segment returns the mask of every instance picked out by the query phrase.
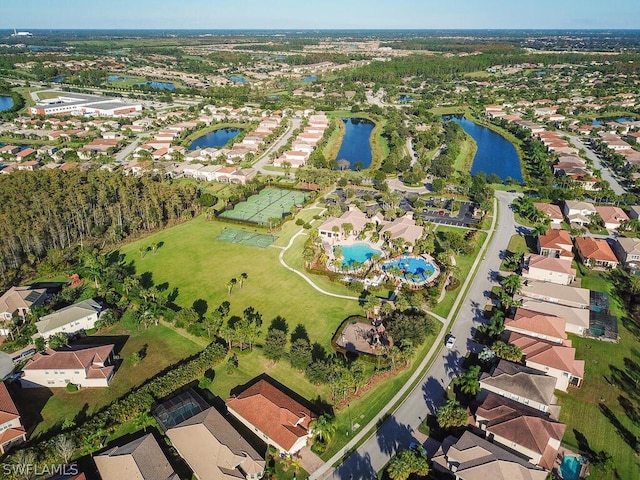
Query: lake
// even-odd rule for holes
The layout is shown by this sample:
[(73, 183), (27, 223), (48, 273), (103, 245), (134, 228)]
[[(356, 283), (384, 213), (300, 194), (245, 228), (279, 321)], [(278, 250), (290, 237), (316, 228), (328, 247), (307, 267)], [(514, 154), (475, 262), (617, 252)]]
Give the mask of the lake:
[(107, 78), (108, 82), (124, 81), (128, 80), (128, 77), (124, 77), (117, 75), (112, 75)]
[(399, 95), (398, 102), (404, 104), (414, 101), (412, 100), (414, 99), (410, 96), (406, 95), (401, 95), (400, 97)]
[(195, 139), (188, 147), (189, 150), (195, 150), (199, 148), (218, 148), (223, 147), (240, 133), (242, 132), (242, 129), (229, 127), (215, 130)]
[(244, 84), (248, 81), (244, 78), (240, 76), (231, 75), (230, 78), (233, 82)]
[(57, 76), (51, 79), (53, 80), (50, 80), (54, 83), (60, 83), (64, 81), (66, 77), (64, 76)]
[(176, 86), (172, 83), (167, 82), (149, 81), (150, 82), (145, 82), (139, 83), (136, 85), (143, 86), (147, 86), (154, 89), (159, 90), (174, 90)]
[(13, 102), (13, 98), (10, 96), (0, 96), (0, 112), (8, 110), (12, 108), (14, 104)]
[(599, 126), (603, 124), (604, 123), (614, 121), (618, 123), (623, 123), (635, 121), (635, 117), (619, 117), (617, 118), (611, 118), (593, 119), (592, 124), (592, 126)]
[(508, 176), (520, 182), (522, 181), (522, 176), (520, 160), (513, 144), (500, 135), (485, 127), (477, 124), (461, 116), (447, 116), (444, 121), (451, 120), (461, 125), (465, 132), (471, 136), (475, 141), (477, 145), (477, 150), (473, 160), (471, 171), (472, 175), (481, 171), (488, 175), (492, 173), (496, 174), (504, 181)]
[[(356, 162), (362, 162), (362, 168), (367, 168), (371, 165), (372, 157), (372, 153), (370, 139), (371, 134), (374, 128), (374, 123), (366, 119), (354, 118), (341, 118), (345, 126), (345, 132), (340, 149), (335, 159), (339, 163), (343, 160), (349, 163), (349, 168), (353, 169)], [(338, 168), (343, 169), (347, 166), (338, 164)]]
[(313, 82), (317, 81), (317, 78), (319, 78), (315, 75), (310, 75), (300, 80), (303, 82)]

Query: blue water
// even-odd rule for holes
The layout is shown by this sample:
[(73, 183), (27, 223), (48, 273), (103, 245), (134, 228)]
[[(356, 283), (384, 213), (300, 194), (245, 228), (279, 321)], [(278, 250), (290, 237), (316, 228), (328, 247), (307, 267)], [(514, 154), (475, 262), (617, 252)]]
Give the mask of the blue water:
[(57, 76), (51, 79), (53, 80), (50, 80), (54, 83), (60, 83), (65, 80), (66, 77), (64, 76)]
[(151, 82), (146, 82), (138, 83), (137, 85), (143, 86), (147, 86), (154, 89), (161, 90), (174, 90), (176, 86), (172, 83), (167, 82), (149, 81)]
[(404, 255), (396, 259), (385, 262), (382, 266), (383, 270), (388, 270), (389, 268), (396, 267), (402, 269), (403, 273), (410, 273), (419, 277), (406, 278), (407, 281), (414, 283), (421, 283), (427, 280), (435, 271), (435, 266), (430, 262), (421, 257)]
[(410, 96), (406, 95), (402, 95), (398, 98), (398, 102), (404, 104), (408, 103), (413, 101), (413, 98)]
[(128, 77), (124, 77), (117, 75), (112, 75), (107, 78), (108, 81), (111, 82), (121, 81), (128, 80)]
[(0, 96), (0, 112), (8, 110), (12, 108), (14, 104), (13, 102), (13, 98), (10, 96)]
[(520, 160), (513, 144), (500, 135), (483, 126), (477, 124), (463, 117), (455, 116), (448, 118), (461, 125), (465, 132), (471, 136), (475, 141), (477, 145), (477, 151), (474, 157), (471, 172), (472, 175), (481, 171), (488, 175), (492, 173), (496, 174), (504, 181), (508, 176), (520, 182), (522, 181), (522, 176)]
[(356, 244), (345, 246), (341, 246), (343, 258), (342, 261), (342, 266), (349, 268), (355, 261), (363, 264), (372, 257), (377, 254), (383, 253), (379, 250), (374, 249), (367, 244), (361, 243)]
[(222, 129), (215, 130), (195, 139), (188, 147), (189, 150), (195, 150), (199, 148), (217, 148), (225, 146), (228, 142), (237, 136), (242, 130), (238, 128), (220, 128)]
[(572, 455), (564, 455), (559, 469), (560, 470), (561, 478), (564, 480), (579, 480), (582, 464), (578, 458)]
[(247, 82), (247, 80), (242, 77), (233, 75), (229, 77), (234, 82), (243, 84)]
[(362, 162), (363, 168), (367, 168), (371, 165), (372, 155), (370, 137), (374, 127), (374, 123), (366, 119), (354, 118), (341, 118), (344, 124), (346, 129), (339, 152), (336, 157), (338, 164), (338, 168), (342, 168), (339, 164), (340, 160), (345, 160), (349, 162), (349, 168), (353, 169), (356, 162)]
[(315, 75), (310, 75), (300, 80), (303, 82), (312, 82), (317, 81), (317, 78), (319, 78)]
[[(594, 119), (592, 122), (592, 126), (599, 126), (606, 122), (611, 121), (612, 119), (608, 118), (603, 118), (605, 119)], [(635, 117), (625, 118), (627, 117), (621, 117), (612, 120), (614, 120), (618, 123), (625, 123), (631, 121), (635, 121)]]

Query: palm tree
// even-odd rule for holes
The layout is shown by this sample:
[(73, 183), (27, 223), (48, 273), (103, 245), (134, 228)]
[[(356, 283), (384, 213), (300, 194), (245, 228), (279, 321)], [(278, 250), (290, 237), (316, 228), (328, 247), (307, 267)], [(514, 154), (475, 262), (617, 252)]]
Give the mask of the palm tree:
[(427, 461), (427, 459), (411, 450), (404, 450), (392, 458), (387, 467), (387, 473), (392, 480), (407, 480), (413, 473), (424, 478), (429, 472), (429, 467)]
[(240, 274), (239, 280), (240, 284), (240, 288), (242, 289), (244, 281), (245, 280), (248, 278), (248, 274), (244, 272)]
[(521, 277), (518, 275), (509, 275), (500, 282), (505, 291), (512, 296), (520, 292), (522, 284)]
[(440, 427), (444, 429), (466, 426), (468, 423), (468, 415), (466, 409), (461, 406), (456, 400), (449, 400), (446, 404), (439, 408), (437, 412), (437, 421)]
[(310, 426), (313, 439), (322, 442), (326, 444), (330, 443), (337, 430), (337, 425), (334, 416), (327, 414), (321, 414)]
[(511, 361), (518, 362), (522, 359), (522, 353), (521, 349), (516, 346), (507, 344), (501, 341), (497, 341), (492, 345), (492, 349), (498, 357), (507, 360)]
[(236, 282), (236, 279), (234, 278), (225, 283), (228, 290), (228, 295), (231, 295), (232, 289)]
[(468, 371), (464, 373), (456, 379), (455, 383), (459, 386), (461, 392), (466, 395), (475, 396), (479, 392), (480, 388), (479, 375), (480, 377), (480, 366), (474, 364)]

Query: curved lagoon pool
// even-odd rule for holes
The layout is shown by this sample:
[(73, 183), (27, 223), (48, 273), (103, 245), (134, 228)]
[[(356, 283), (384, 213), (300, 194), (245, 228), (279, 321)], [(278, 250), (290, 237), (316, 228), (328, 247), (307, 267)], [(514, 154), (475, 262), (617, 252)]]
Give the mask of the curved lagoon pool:
[(382, 269), (389, 274), (400, 280), (413, 285), (421, 285), (429, 282), (435, 278), (440, 272), (438, 267), (430, 261), (424, 258), (419, 256), (404, 255), (388, 261), (382, 265)]
[(342, 249), (342, 268), (351, 268), (354, 263), (358, 263), (363, 264), (375, 255), (381, 255), (381, 251), (373, 248), (369, 245), (364, 243), (358, 243), (351, 245), (339, 246), (334, 248), (334, 255), (337, 248)]

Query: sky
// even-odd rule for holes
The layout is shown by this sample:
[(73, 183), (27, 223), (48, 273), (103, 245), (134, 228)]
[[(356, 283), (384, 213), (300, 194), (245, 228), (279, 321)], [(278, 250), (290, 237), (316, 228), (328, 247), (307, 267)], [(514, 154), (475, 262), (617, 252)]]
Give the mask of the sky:
[(2, 0), (0, 7), (0, 28), (25, 30), (34, 29), (305, 29), (635, 29), (640, 28), (640, 0), (616, 0), (614, 6), (607, 0), (313, 0), (31, 0)]

